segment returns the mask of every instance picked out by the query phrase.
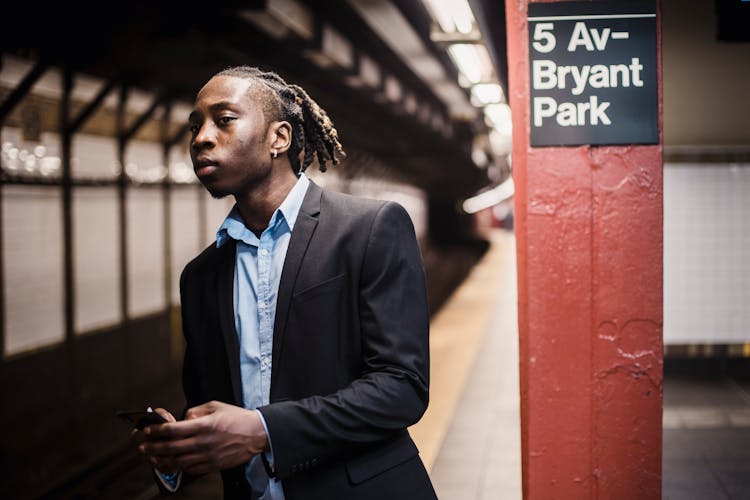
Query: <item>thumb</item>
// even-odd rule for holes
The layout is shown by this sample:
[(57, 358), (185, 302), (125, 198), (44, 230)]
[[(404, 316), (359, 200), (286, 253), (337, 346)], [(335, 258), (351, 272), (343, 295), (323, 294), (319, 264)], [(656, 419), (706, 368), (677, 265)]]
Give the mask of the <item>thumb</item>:
[(156, 408), (154, 411), (160, 415), (168, 422), (175, 422), (176, 420), (174, 416), (168, 411), (162, 408)]

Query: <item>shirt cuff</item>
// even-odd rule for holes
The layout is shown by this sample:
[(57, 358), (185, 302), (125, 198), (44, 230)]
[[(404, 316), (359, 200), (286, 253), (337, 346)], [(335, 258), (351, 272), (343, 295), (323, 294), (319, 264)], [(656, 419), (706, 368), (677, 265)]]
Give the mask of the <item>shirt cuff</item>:
[(259, 410), (255, 410), (258, 414), (267, 436), (269, 447), (269, 451), (264, 451), (263, 454), (271, 470), (275, 470), (274, 463), (274, 458), (272, 442), (270, 434), (266, 423), (263, 414)]
[(161, 484), (168, 492), (173, 493), (177, 491), (180, 485), (182, 477), (182, 472), (180, 471), (172, 473), (164, 473), (155, 468), (154, 469), (155, 474)]

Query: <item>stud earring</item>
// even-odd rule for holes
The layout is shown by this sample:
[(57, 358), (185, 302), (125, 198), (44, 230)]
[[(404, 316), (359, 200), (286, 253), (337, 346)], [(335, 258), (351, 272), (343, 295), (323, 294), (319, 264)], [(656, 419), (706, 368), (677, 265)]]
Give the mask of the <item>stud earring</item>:
[(278, 155), (278, 151), (275, 149), (273, 149), (272, 152), (272, 158), (276, 159)]

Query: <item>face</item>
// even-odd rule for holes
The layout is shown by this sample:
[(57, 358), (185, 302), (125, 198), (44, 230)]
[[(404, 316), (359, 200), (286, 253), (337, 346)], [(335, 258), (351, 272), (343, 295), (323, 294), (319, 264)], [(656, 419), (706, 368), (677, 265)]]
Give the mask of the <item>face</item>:
[(251, 90), (252, 80), (228, 76), (219, 76), (211, 79), (200, 91), (189, 119), (191, 134), (190, 153), (195, 172), (201, 182), (214, 197), (247, 194), (253, 186), (269, 176), (272, 168), (271, 149), (273, 138), (263, 114), (261, 103), (254, 98)]

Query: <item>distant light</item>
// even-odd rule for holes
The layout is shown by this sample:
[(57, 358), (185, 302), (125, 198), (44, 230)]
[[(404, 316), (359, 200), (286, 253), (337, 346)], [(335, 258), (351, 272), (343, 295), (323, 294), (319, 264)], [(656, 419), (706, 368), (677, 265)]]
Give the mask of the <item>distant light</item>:
[(492, 189), (465, 200), (462, 205), (463, 210), (469, 214), (475, 213), (498, 204), (508, 199), (514, 195), (514, 184), (511, 176), (505, 181)]
[(471, 33), (474, 27), (475, 21), (471, 8), (466, 0), (423, 0), (426, 6), (445, 33), (453, 33), (457, 31), (466, 34)]
[(480, 60), (474, 45), (468, 44), (453, 44), (448, 49), (449, 54), (461, 73), (463, 74), (470, 83), (475, 84), (480, 82), (482, 78), (482, 69)]
[(498, 103), (500, 104), (493, 104), (489, 105), (484, 108), (485, 116), (499, 133), (506, 135), (510, 135), (512, 132), (512, 117), (510, 107), (506, 104)]
[(479, 106), (485, 106), (490, 104), (501, 103), (505, 101), (504, 93), (501, 86), (495, 83), (481, 83), (473, 86), (471, 92), (472, 100), (472, 104)]
[(485, 46), (481, 44), (453, 44), (448, 47), (448, 53), (462, 75), (472, 84), (495, 81), (493, 65), (488, 52)]

